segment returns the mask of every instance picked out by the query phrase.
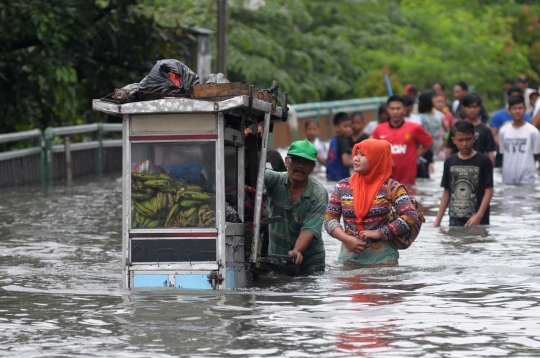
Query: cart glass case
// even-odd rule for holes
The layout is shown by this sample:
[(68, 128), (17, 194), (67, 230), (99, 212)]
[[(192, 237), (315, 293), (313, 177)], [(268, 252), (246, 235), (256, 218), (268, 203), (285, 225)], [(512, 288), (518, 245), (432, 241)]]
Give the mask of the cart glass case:
[(139, 229), (174, 228), (216, 228), (216, 165), (215, 161), (216, 141), (188, 141), (169, 143), (131, 143), (131, 200), (132, 206), (131, 227)]

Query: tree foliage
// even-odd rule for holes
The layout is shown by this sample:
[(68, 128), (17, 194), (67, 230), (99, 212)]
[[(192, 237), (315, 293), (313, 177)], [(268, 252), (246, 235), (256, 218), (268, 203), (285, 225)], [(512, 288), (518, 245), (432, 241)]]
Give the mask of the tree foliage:
[[(228, 78), (266, 88), (277, 78), (282, 90), (289, 92), (291, 101), (298, 103), (386, 95), (383, 73), (389, 73), (394, 92), (401, 93), (405, 84), (412, 83), (423, 89), (436, 79), (449, 85), (463, 79), (474, 85), (479, 93), (488, 95), (492, 109), (501, 105), (503, 83), (519, 74), (525, 74), (536, 86), (540, 81), (540, 6), (520, 0), (484, 0), (479, 2), (463, 0), (348, 0), (338, 1), (316, 0), (228, 0)], [(69, 125), (102, 120), (103, 116), (91, 111), (91, 99), (101, 97), (126, 84), (140, 81), (159, 58), (176, 58), (185, 62), (192, 56), (193, 39), (181, 29), (188, 25), (217, 30), (216, 0), (59, 0), (53, 3), (42, 0), (0, 0), (0, 133), (39, 127)]]

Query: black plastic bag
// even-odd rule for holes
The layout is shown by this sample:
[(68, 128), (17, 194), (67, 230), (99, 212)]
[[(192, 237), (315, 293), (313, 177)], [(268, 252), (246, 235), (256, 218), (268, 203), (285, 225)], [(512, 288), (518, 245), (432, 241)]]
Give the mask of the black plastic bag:
[(158, 60), (148, 75), (140, 82), (139, 91), (139, 99), (144, 100), (160, 98), (164, 95), (169, 95), (184, 94), (188, 93), (191, 86), (200, 83), (198, 75), (180, 61), (173, 59)]

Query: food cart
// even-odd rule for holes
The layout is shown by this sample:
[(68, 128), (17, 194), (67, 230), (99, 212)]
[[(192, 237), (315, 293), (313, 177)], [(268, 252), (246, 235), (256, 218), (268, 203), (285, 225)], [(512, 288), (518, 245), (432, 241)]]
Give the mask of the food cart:
[[(286, 112), (267, 91), (259, 91), (254, 96), (252, 87), (238, 95), (223, 96), (219, 89), (226, 85), (197, 85), (201, 91), (198, 98), (191, 93), (191, 97), (169, 98), (121, 104), (102, 99), (93, 101), (94, 110), (123, 117), (122, 218), (122, 245), (123, 279), (125, 288), (154, 287), (170, 287), (192, 289), (231, 289), (245, 286), (251, 272), (264, 273), (269, 264), (286, 264), (285, 259), (261, 257), (261, 207), (263, 199), (263, 185), (268, 137), (273, 123), (280, 122), (286, 117)], [(256, 179), (252, 222), (245, 221), (245, 179), (250, 175)], [(260, 123), (264, 125), (258, 144), (244, 139), (244, 127), (252, 124), (255, 134)]]

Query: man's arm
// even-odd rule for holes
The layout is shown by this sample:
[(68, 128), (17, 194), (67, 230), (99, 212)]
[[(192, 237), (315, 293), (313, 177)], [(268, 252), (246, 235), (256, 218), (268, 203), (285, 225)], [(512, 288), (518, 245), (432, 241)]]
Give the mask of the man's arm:
[(301, 229), (293, 250), (289, 251), (289, 255), (297, 255), (296, 264), (298, 265), (303, 261), (303, 257), (302, 253), (308, 248), (313, 239), (322, 240), (322, 234), (321, 229), (322, 229), (328, 203), (328, 193), (325, 189), (323, 196), (313, 204), (310, 207), (304, 218)]
[(353, 167), (353, 163), (351, 155), (347, 153), (343, 153), (341, 156), (342, 161), (345, 166), (348, 167)]
[(417, 144), (421, 145), (422, 147), (417, 149), (419, 150), (417, 152), (419, 157), (428, 152), (433, 142), (433, 138), (431, 136), (423, 127), (419, 126), (416, 130), (416, 140)]
[(269, 195), (271, 195), (277, 185), (279, 181), (280, 174), (272, 170), (268, 169), (264, 171), (264, 184), (266, 188), (268, 196)]
[(493, 189), (491, 186), (490, 188), (486, 188), (484, 192), (484, 196), (479, 209), (477, 213), (470, 218), (465, 225), (466, 226), (472, 226), (479, 225), (488, 207), (492, 197), (493, 193)]
[(289, 251), (289, 255), (294, 256), (292, 255), (296, 255), (296, 260), (295, 265), (299, 265), (303, 262), (303, 257), (302, 252), (304, 252), (310, 244), (314, 236), (313, 233), (309, 232), (301, 232), (296, 242), (295, 246), (293, 250)]
[(346, 167), (353, 167), (353, 165), (351, 155), (351, 148), (347, 139), (338, 137), (338, 153), (339, 153), (343, 163)]
[(537, 100), (537, 104), (536, 102), (535, 107), (533, 114), (533, 118), (532, 118), (530, 123), (534, 125), (536, 127), (540, 129), (539, 127), (540, 123), (540, 100)]
[(319, 163), (325, 166), (326, 166), (326, 158), (324, 158), (321, 156), (317, 156), (317, 159)]
[(488, 150), (487, 155), (490, 159), (493, 165), (495, 165), (495, 156), (493, 151), (489, 151)]
[(448, 206), (450, 198), (449, 189), (445, 189), (441, 198), (440, 206), (435, 220), (433, 224), (434, 227), (439, 227), (445, 212)]
[(490, 127), (492, 133), (494, 138), (494, 143), (495, 141), (496, 146), (498, 146), (500, 145), (498, 135), (499, 129), (494, 127)]

